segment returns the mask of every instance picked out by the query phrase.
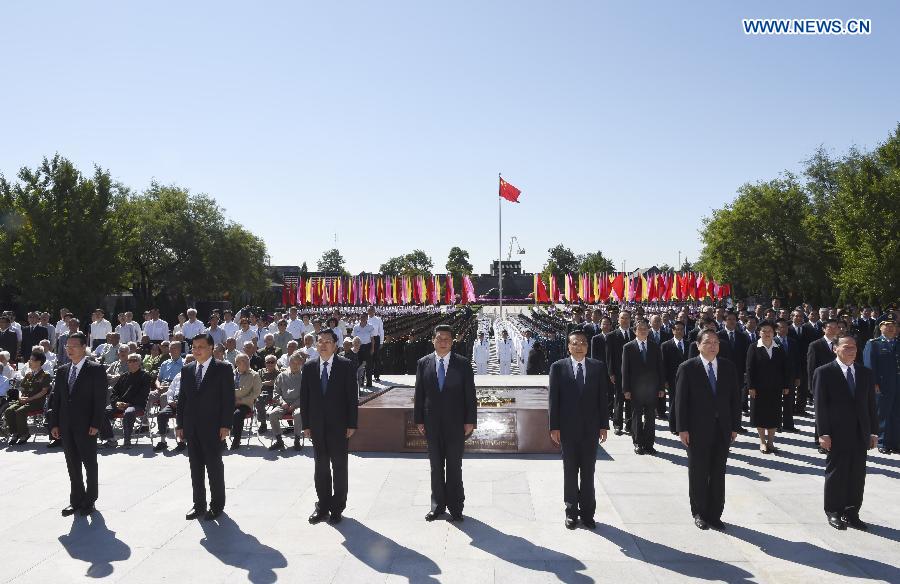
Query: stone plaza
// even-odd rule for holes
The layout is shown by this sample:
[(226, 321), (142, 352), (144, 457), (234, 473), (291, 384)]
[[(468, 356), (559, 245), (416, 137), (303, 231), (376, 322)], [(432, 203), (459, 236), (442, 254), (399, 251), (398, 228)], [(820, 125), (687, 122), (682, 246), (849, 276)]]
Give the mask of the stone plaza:
[(429, 506), (429, 470), (425, 454), (351, 453), (350, 495), (344, 521), (336, 526), (307, 524), (314, 502), (312, 447), (272, 454), (255, 435), (249, 448), (226, 455), (227, 512), (216, 522), (184, 521), (184, 512), (191, 506), (188, 458), (179, 452), (154, 453), (145, 438), (134, 450), (101, 451), (99, 511), (88, 518), (59, 516), (67, 501), (68, 483), (62, 451), (45, 449), (44, 438), (0, 452), (0, 470), (6, 486), (1, 535), (7, 551), (0, 567), (0, 582), (96, 581), (137, 582), (367, 582), (670, 582), (691, 581), (820, 583), (858, 580), (900, 582), (900, 459), (874, 454), (869, 460), (863, 517), (871, 531), (836, 531), (826, 523), (822, 503), (824, 457), (811, 447), (810, 418), (796, 420), (802, 433), (779, 435), (780, 453), (767, 456), (758, 451), (755, 438), (740, 435), (729, 457), (724, 532), (696, 530), (688, 508), (686, 456), (681, 445), (660, 421), (657, 425), (657, 456), (637, 456), (628, 436), (612, 436), (600, 449), (597, 467), (598, 528), (569, 531), (563, 526), (562, 463), (556, 455), (469, 454), (464, 461), (466, 495), (465, 522), (423, 521)]

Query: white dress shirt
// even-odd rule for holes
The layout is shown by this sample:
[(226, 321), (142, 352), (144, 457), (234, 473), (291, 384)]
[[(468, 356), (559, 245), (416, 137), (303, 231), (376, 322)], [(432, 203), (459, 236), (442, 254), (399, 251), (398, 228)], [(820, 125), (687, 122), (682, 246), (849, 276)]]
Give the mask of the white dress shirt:
[(570, 355), (570, 362), (573, 370), (573, 374), (577, 379), (577, 368), (580, 363), (582, 366), (583, 375), (584, 375), (586, 379), (586, 359), (578, 362), (575, 358)]
[(169, 339), (169, 330), (168, 323), (161, 319), (156, 319), (154, 320), (149, 320), (144, 323), (144, 334), (148, 336), (151, 341), (164, 341)]
[[(211, 357), (201, 364), (197, 365), (199, 366), (197, 367), (202, 366), (201, 374), (201, 378), (200, 382), (202, 383), (202, 381), (207, 373), (209, 367), (213, 359)], [(196, 376), (196, 371), (195, 374)]]
[(710, 363), (712, 363), (714, 375), (717, 381), (718, 377), (717, 366), (718, 366), (716, 357), (713, 361), (707, 361), (701, 354), (700, 358), (703, 365), (704, 371), (708, 374), (708, 368)]
[(765, 348), (768, 354), (768, 356), (771, 360), (773, 351), (775, 344), (774, 342), (769, 346), (768, 347), (764, 344), (762, 339), (758, 339), (756, 346)]
[(105, 319), (101, 319), (100, 321), (92, 322), (90, 326), (90, 342), (92, 343), (97, 340), (105, 340), (107, 335), (113, 331), (111, 323)]
[(185, 322), (182, 328), (182, 333), (184, 336), (185, 340), (191, 340), (195, 336), (203, 332), (204, 328), (204, 324), (199, 320), (195, 320), (192, 322), (189, 320)]
[(451, 353), (449, 351), (444, 357), (440, 357), (436, 352), (434, 352), (435, 360), (435, 370), (436, 374), (439, 370), (441, 360), (444, 362), (445, 376), (448, 370), (450, 358)]

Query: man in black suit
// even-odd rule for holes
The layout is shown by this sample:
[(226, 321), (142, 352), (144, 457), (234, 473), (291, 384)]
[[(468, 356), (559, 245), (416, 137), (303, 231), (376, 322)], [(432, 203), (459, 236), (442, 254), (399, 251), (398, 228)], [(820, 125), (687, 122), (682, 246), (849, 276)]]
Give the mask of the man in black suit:
[[(648, 334), (648, 339), (661, 347), (663, 343), (672, 338), (671, 327), (665, 326), (662, 315), (654, 314), (649, 318), (650, 330)], [(665, 394), (657, 400), (656, 412), (659, 419), (664, 420), (668, 419)]]
[[(235, 408), (234, 374), (230, 364), (213, 359), (214, 340), (210, 334), (202, 333), (193, 337), (191, 351), (196, 361), (182, 368), (176, 415), (176, 437), (179, 442), (187, 442), (193, 493), (193, 507), (186, 515), (187, 521), (202, 517), (207, 520), (217, 519), (223, 511), (225, 502), (224, 466), (222, 460), (222, 443), (230, 432)], [(204, 480), (204, 470), (209, 479), (210, 501), (207, 511), (206, 487)]]
[(685, 325), (682, 321), (676, 321), (672, 326), (673, 338), (664, 342), (661, 347), (666, 384), (669, 395), (669, 425), (670, 431), (673, 435), (677, 435), (676, 424), (676, 413), (674, 407), (676, 392), (676, 375), (678, 368), (687, 358), (688, 346), (684, 337)]
[(588, 310), (590, 316), (590, 320), (586, 319), (583, 328), (586, 332), (588, 337), (592, 338), (602, 332), (601, 325), (602, 313), (600, 309)]
[(788, 395), (783, 396), (782, 403), (782, 422), (779, 430), (790, 432), (796, 432), (793, 419), (797, 389), (800, 384), (801, 370), (802, 366), (799, 343), (796, 345), (790, 338), (789, 332), (791, 327), (786, 319), (777, 319), (776, 324), (776, 333), (775, 342), (784, 349), (790, 368), (790, 386)]
[(565, 526), (569, 529), (575, 529), (579, 518), (584, 526), (592, 530), (596, 525), (594, 515), (596, 507), (594, 479), (598, 443), (605, 442), (609, 425), (606, 394), (611, 390), (609, 382), (609, 374), (604, 363), (595, 359), (587, 358), (588, 339), (584, 331), (571, 331), (568, 337), (568, 348), (570, 355), (551, 364), (549, 378), (549, 427), (551, 440), (561, 447), (564, 475)]
[[(823, 326), (823, 330), (824, 336), (813, 341), (808, 345), (807, 352), (807, 376), (810, 387), (815, 387), (815, 371), (820, 367), (832, 361), (836, 358), (834, 348), (840, 329), (838, 322), (832, 319), (828, 319)], [(826, 450), (821, 446), (818, 439), (819, 435), (817, 426), (814, 430), (814, 442), (818, 448), (820, 454), (827, 454)]]
[[(106, 371), (102, 366), (87, 359), (87, 338), (81, 331), (68, 336), (65, 349), (70, 362), (57, 370), (50, 400), (48, 420), (51, 427), (51, 435), (54, 440), (62, 439), (70, 484), (70, 504), (61, 511), (64, 517), (78, 512), (85, 516), (92, 512), (98, 495), (98, 476), (96, 436), (103, 420), (107, 389)], [(83, 481), (82, 466), (86, 477), (86, 486)]]
[(794, 415), (805, 415), (809, 394), (809, 381), (807, 377), (807, 362), (806, 362), (808, 346), (815, 338), (813, 330), (805, 321), (805, 316), (802, 310), (798, 309), (791, 312), (791, 323), (789, 327), (787, 336), (789, 344), (799, 357), (799, 372), (800, 382), (797, 388), (797, 393), (794, 408)]
[(836, 529), (845, 530), (847, 525), (866, 531), (867, 525), (859, 519), (859, 512), (863, 499), (867, 450), (875, 448), (878, 438), (879, 424), (876, 412), (874, 380), (871, 370), (854, 362), (858, 351), (855, 338), (849, 335), (839, 337), (835, 346), (836, 360), (820, 367), (815, 372), (814, 391), (816, 424), (820, 433), (819, 442), (827, 452), (824, 491), (824, 507), (829, 524)]
[(658, 399), (665, 396), (664, 390), (665, 376), (660, 346), (648, 339), (650, 328), (646, 320), (638, 320), (635, 329), (636, 339), (625, 344), (623, 348), (622, 366), (621, 371), (623, 392), (625, 399), (630, 401), (632, 410), (632, 436), (635, 454), (655, 454), (654, 444), (655, 440), (655, 412)]
[(305, 436), (312, 439), (315, 460), (314, 481), (318, 500), (314, 511), (307, 520), (314, 525), (326, 519), (333, 525), (340, 522), (346, 505), (348, 486), (348, 460), (349, 440), (358, 426), (358, 389), (355, 371), (349, 360), (336, 354), (337, 335), (332, 329), (324, 329), (318, 334), (317, 345), (318, 356), (307, 361), (302, 370), (300, 403), (301, 425)]
[(634, 335), (630, 330), (630, 313), (624, 310), (618, 314), (619, 327), (606, 335), (606, 365), (610, 376), (610, 380), (614, 386), (615, 398), (613, 424), (616, 435), (622, 435), (624, 429), (630, 432), (631, 420), (631, 405), (626, 402), (622, 389), (621, 376), (622, 353), (624, 344), (634, 339)]
[(39, 317), (37, 313), (33, 312), (29, 312), (27, 316), (28, 325), (22, 327), (22, 339), (20, 345), (20, 350), (21, 362), (27, 362), (34, 346), (40, 344), (40, 341), (48, 339), (48, 330), (39, 323)]
[(730, 445), (735, 439), (741, 423), (741, 395), (735, 366), (730, 360), (717, 358), (720, 342), (716, 332), (706, 328), (698, 336), (699, 356), (683, 362), (677, 372), (675, 409), (677, 429), (688, 454), (690, 505), (695, 524), (700, 530), (712, 526), (717, 529), (725, 529), (720, 517), (724, 509), (726, 463)]
[(465, 438), (476, 428), (477, 405), (473, 371), (470, 362), (461, 355), (451, 353), (453, 339), (452, 328), (448, 325), (438, 325), (434, 330), (432, 340), (435, 351), (419, 359), (417, 364), (414, 400), (414, 419), (420, 433), (426, 435), (430, 465), (431, 493), (431, 509), (425, 516), (426, 521), (433, 521), (449, 509), (452, 521), (461, 521), (465, 497), (462, 476), (462, 461)]

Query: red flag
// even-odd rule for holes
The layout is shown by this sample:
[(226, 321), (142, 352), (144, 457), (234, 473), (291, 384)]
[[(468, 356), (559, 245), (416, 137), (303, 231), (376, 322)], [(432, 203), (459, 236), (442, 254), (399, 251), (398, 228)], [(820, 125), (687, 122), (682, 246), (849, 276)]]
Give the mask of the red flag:
[(700, 300), (706, 297), (708, 293), (707, 288), (707, 282), (705, 274), (699, 272), (699, 277), (697, 281), (697, 299)]
[(625, 288), (624, 273), (617, 273), (612, 283), (611, 292), (617, 302), (621, 302), (625, 300)]
[(536, 285), (535, 303), (545, 303), (549, 302), (549, 296), (546, 287), (542, 278), (540, 274), (535, 274)]
[(659, 296), (656, 280), (657, 279), (651, 276), (647, 278), (649, 282), (647, 294), (647, 300), (652, 302), (658, 300)]
[(559, 288), (555, 274), (550, 274), (550, 291), (551, 301), (558, 304), (560, 301), (560, 293)]
[(499, 182), (499, 196), (509, 201), (518, 203), (518, 198), (522, 192), (519, 189), (504, 180), (500, 177)]

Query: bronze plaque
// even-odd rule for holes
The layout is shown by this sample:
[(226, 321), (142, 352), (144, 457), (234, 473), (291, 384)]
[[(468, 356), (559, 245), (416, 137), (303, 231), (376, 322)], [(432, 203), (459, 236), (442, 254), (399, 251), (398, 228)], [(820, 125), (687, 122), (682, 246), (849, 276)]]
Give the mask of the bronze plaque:
[[(517, 415), (515, 410), (479, 410), (477, 416), (477, 427), (473, 433), (466, 441), (464, 450), (474, 452), (516, 452), (518, 448), (517, 423)], [(414, 416), (412, 411), (407, 411), (405, 419), (405, 448), (415, 450), (427, 450), (427, 442), (425, 436), (420, 434), (414, 422)]]

